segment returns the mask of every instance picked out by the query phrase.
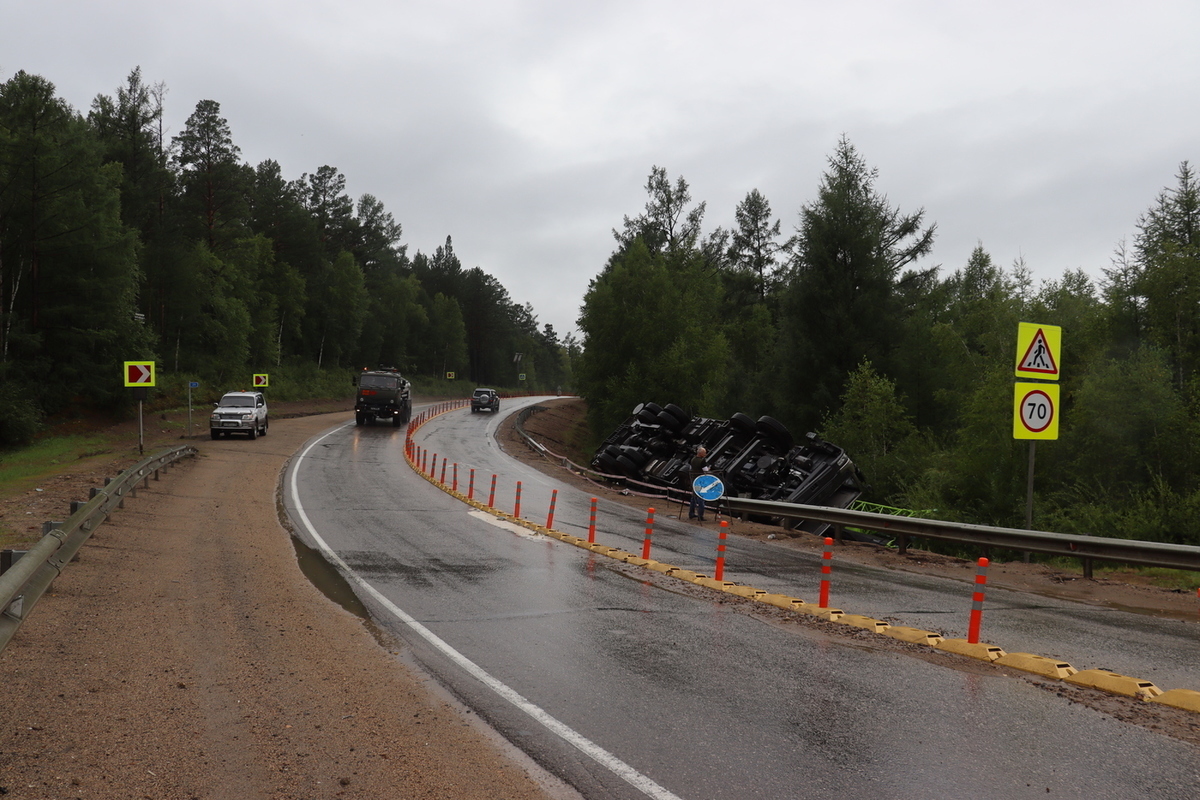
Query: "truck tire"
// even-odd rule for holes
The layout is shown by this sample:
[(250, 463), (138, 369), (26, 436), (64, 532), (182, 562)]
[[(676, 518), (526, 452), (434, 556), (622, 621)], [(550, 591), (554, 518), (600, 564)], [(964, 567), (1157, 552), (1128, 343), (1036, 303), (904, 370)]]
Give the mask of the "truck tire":
[(249, 430), (249, 439), (254, 440), (258, 437), (258, 430), (257, 425), (255, 422)]
[(393, 427), (397, 428), (401, 426), (402, 422), (400, 414), (397, 414), (392, 417), (392, 423)]
[(355, 421), (357, 426), (363, 426), (365, 423), (365, 416), (361, 413), (356, 413), (355, 417)]
[(220, 438), (220, 432), (214, 429), (210, 429), (211, 439), (216, 440)]

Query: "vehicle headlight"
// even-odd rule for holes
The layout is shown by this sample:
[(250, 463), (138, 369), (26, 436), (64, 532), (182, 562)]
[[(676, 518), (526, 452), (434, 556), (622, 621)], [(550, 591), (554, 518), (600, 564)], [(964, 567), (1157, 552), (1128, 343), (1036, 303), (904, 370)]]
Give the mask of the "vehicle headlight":
[(219, 421), (220, 417), (218, 413), (214, 413), (210, 415), (210, 420), (215, 421)]
[(246, 413), (241, 415), (241, 419), (244, 421), (252, 420), (253, 418), (253, 414), (251, 413)]

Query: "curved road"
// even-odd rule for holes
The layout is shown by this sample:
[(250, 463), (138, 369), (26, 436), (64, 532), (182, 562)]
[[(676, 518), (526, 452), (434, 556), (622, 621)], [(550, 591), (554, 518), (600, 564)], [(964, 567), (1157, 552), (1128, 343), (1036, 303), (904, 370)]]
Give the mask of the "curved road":
[[(1074, 704), (1037, 685), (952, 656), (908, 657), (864, 639), (824, 635), (818, 627), (773, 625), (733, 603), (501, 522), (454, 499), (414, 474), (403, 459), (404, 429), (348, 425), (315, 438), (292, 460), (285, 503), (304, 535), (345, 573), (379, 622), (406, 640), (424, 666), (504, 735), (588, 798), (767, 798), (853, 796), (864, 798), (1010, 797), (1187, 797), (1200, 781), (1200, 755), (1195, 748)], [(1187, 688), (1197, 653), (1193, 626), (990, 591), (984, 638), (1006, 648), (1065, 658), (1080, 668), (1103, 667), (1153, 680), (1162, 688)], [(432, 419), (416, 434), (423, 447), (459, 463), (461, 490), (476, 469), (476, 496), (485, 498), (492, 473), (499, 474), (496, 506), (512, 511), (515, 482), (521, 480), (523, 516), (544, 523), (552, 489), (558, 490), (554, 528), (585, 536), (589, 498), (501, 454), (492, 435), (500, 419), (463, 409)], [(850, 611), (962, 636), (970, 597), (963, 584), (837, 565), (834, 602)], [(725, 578), (812, 600), (817, 580), (810, 557), (738, 539)], [(676, 522), (664, 513), (656, 526), (653, 558), (711, 574), (715, 534)], [(639, 552), (645, 515), (619, 504), (601, 503), (598, 541)], [(505, 402), (505, 413), (537, 399)]]

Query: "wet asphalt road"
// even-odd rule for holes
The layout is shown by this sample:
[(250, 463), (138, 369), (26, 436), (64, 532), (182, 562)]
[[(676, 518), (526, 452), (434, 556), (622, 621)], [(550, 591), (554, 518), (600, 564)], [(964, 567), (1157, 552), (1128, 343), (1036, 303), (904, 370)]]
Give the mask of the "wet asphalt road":
[[(633, 568), (512, 526), (505, 528), (429, 485), (403, 462), (403, 429), (349, 426), (318, 436), (293, 461), (285, 503), (312, 544), (327, 547), (356, 577), (359, 593), (380, 623), (404, 638), (427, 669), (500, 732), (589, 798), (790, 798), (850, 796), (866, 798), (1015, 797), (1190, 797), (1200, 781), (1200, 754), (1196, 749), (1063, 700), (1029, 682), (968, 668), (949, 655), (918, 659), (795, 626), (772, 626), (735, 608), (646, 580)], [(1103, 667), (1153, 680), (1162, 688), (1194, 688), (1195, 626), (998, 592), (989, 592), (983, 637), (1007, 649), (1063, 657), (1079, 668)], [(589, 499), (502, 455), (492, 435), (500, 419), (460, 409), (430, 421), (416, 434), (423, 447), (459, 463), (460, 490), (476, 468), (476, 496), (485, 498), (492, 473), (499, 475), (496, 506), (512, 512), (516, 480), (522, 481), (522, 516), (544, 523), (552, 489), (559, 489), (554, 528), (586, 536)], [(970, 582), (936, 581), (836, 564), (833, 604), (848, 611), (963, 636), (970, 602)], [(813, 559), (761, 543), (732, 540), (725, 579), (814, 600), (820, 570)], [(659, 512), (652, 558), (711, 574), (716, 537)], [(645, 513), (601, 502), (597, 541), (640, 553)], [(1144, 651), (1165, 647), (1184, 662)]]

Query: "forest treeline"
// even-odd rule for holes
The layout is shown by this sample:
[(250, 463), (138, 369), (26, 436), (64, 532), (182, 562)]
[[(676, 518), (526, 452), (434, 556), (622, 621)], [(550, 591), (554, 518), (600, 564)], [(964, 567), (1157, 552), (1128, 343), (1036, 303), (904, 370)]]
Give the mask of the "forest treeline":
[(762, 193), (752, 189), (735, 208), (731, 227), (704, 230), (705, 202), (693, 202), (687, 181), (655, 166), (648, 177), (645, 209), (614, 232), (617, 247), (588, 289), (579, 321), (583, 351), (574, 371), (595, 431), (609, 432), (641, 401), (674, 402), (697, 414), (719, 418), (737, 412), (777, 417), (797, 433), (813, 429), (848, 450), (873, 486), (865, 499), (971, 523), (1025, 527), (1029, 442), (1013, 440), (1013, 375), (1019, 321), (1062, 326), (1060, 439), (1037, 443), (1034, 528), (1200, 545), (1200, 379), (1200, 188), (1187, 161), (1137, 221), (1131, 242), (1119, 242), (1098, 284), (1081, 269), (1035, 286), (1026, 263), (999, 266), (980, 244), (963, 265), (928, 266), (936, 229), (921, 210), (904, 213), (879, 191), (877, 173), (845, 136), (834, 149), (812, 201), (803, 206), (788, 236)]
[(201, 379), (205, 386), (241, 389), (252, 373), (308, 372), (390, 365), (415, 375), (442, 376), (449, 371), (476, 383), (515, 387), (554, 389), (568, 383), (570, 337), (560, 340), (550, 324), (539, 327), (532, 307), (515, 303), (498, 280), (478, 267), (464, 269), (449, 238), (431, 254), (406, 252), (401, 225), (374, 195), (347, 196), (345, 176), (328, 164), (290, 180), (275, 160), (245, 164), (217, 101), (201, 100), (177, 136), (164, 136), (164, 85), (147, 83), (135, 68), (113, 95), (98, 95), (85, 115), (57, 96), (50, 80), (21, 71), (0, 85), (0, 446), (29, 439), (43, 417), (80, 404), (109, 409), (130, 401), (120, 378), (122, 360), (156, 360), (159, 383)]

